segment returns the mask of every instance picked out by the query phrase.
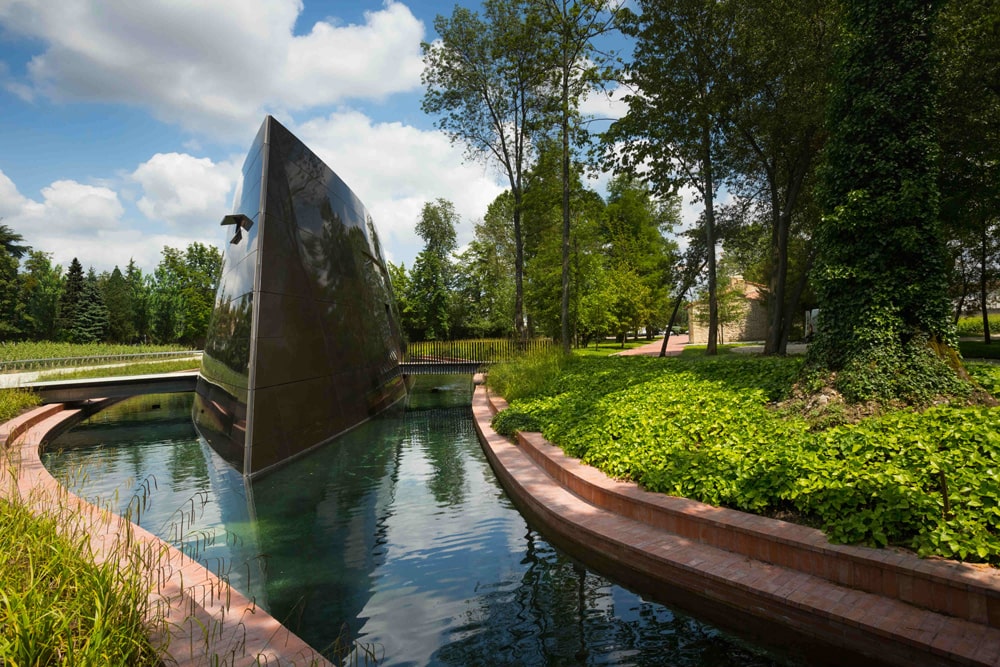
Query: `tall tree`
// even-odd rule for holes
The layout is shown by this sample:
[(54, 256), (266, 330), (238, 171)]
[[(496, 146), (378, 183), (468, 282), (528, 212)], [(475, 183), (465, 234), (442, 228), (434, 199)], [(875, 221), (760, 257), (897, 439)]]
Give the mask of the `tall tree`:
[(514, 202), (509, 191), (505, 191), (490, 204), (482, 222), (475, 224), (473, 239), (466, 250), (457, 258), (457, 291), (464, 307), (463, 319), (471, 336), (482, 337), (509, 336), (513, 334), (514, 288), (514, 243), (512, 222)]
[(928, 400), (935, 395), (963, 391), (953, 367), (960, 368), (947, 297), (947, 256), (938, 213), (934, 95), (931, 63), (931, 26), (941, 2), (922, 0), (846, 0), (843, 5), (843, 38), (839, 47), (830, 111), (830, 133), (823, 176), (825, 215), (817, 233), (818, 259), (813, 277), (820, 308), (817, 336), (809, 351), (810, 367), (835, 372), (835, 386), (850, 400)]
[(129, 343), (135, 338), (135, 332), (133, 321), (133, 311), (128, 284), (119, 268), (116, 266), (102, 287), (103, 298), (108, 311), (108, 324), (107, 337), (110, 342), (119, 343)]
[(56, 329), (59, 340), (66, 341), (70, 340), (72, 330), (75, 325), (84, 295), (85, 276), (80, 262), (74, 257), (71, 262), (66, 274), (62, 293), (59, 300), (56, 324)]
[(609, 56), (597, 50), (594, 45), (594, 40), (615, 29), (616, 16), (621, 3), (611, 0), (540, 0), (546, 15), (546, 27), (551, 43), (551, 52), (557, 74), (557, 114), (561, 149), (562, 213), (561, 236), (561, 281), (560, 336), (564, 353), (570, 353), (570, 319), (569, 312), (570, 290), (570, 230), (571, 220), (570, 203), (572, 183), (571, 158), (573, 135), (580, 137), (586, 134), (584, 124), (574, 124), (580, 100), (612, 77), (608, 66)]
[(717, 354), (716, 241), (715, 192), (724, 175), (724, 133), (731, 87), (724, 66), (730, 60), (733, 25), (732, 4), (713, 0), (639, 0), (640, 13), (622, 12), (623, 32), (636, 38), (634, 55), (624, 74), (625, 83), (637, 92), (626, 97), (629, 109), (625, 117), (613, 123), (604, 140), (615, 163), (633, 173), (642, 173), (660, 196), (672, 195), (682, 186), (692, 186), (704, 204), (704, 232), (706, 237), (710, 325), (707, 354)]
[(747, 0), (733, 3), (734, 10), (732, 59), (727, 64), (732, 81), (728, 110), (727, 154), (735, 174), (729, 187), (744, 197), (760, 200), (770, 227), (768, 250), (768, 326), (764, 353), (785, 354), (791, 320), (788, 310), (798, 308), (788, 294), (789, 250), (795, 220), (798, 216), (800, 229), (808, 219), (800, 202), (814, 180), (812, 176), (825, 135), (824, 118), (835, 29), (835, 4), (820, 0)]
[(941, 143), (940, 178), (943, 214), (950, 238), (961, 246), (960, 255), (967, 259), (976, 258), (969, 267), (975, 266), (979, 308), (983, 318), (985, 343), (991, 342), (988, 314), (987, 297), (991, 287), (1000, 277), (1000, 157), (1000, 3), (996, 0), (964, 0), (950, 2), (944, 7), (936, 30), (937, 70), (941, 91), (937, 126)]
[(416, 258), (410, 276), (411, 281), (409, 299), (414, 312), (414, 318), (419, 337), (426, 340), (445, 340), (449, 338), (452, 328), (450, 291), (453, 280), (453, 269), (450, 257), (456, 247), (455, 225), (460, 221), (451, 201), (438, 198), (435, 202), (425, 202), (416, 230), (426, 244)]
[(51, 255), (40, 251), (31, 251), (25, 261), (21, 277), (19, 300), (23, 307), (20, 327), (27, 338), (38, 341), (56, 339), (56, 322), (59, 299), (62, 291), (62, 268), (51, 264)]
[(106, 341), (109, 321), (108, 313), (95, 271), (91, 268), (84, 280), (80, 301), (76, 310), (73, 324), (69, 331), (69, 341), (75, 343), (93, 343)]
[(138, 266), (133, 258), (129, 260), (124, 277), (128, 289), (131, 312), (131, 328), (134, 332), (134, 341), (144, 342), (150, 339), (150, 322), (151, 282), (143, 273), (142, 269)]
[(485, 0), (483, 17), (465, 8), (456, 6), (451, 17), (436, 16), (435, 28), (441, 40), (422, 44), (425, 66), (422, 80), (426, 87), (421, 109), (439, 117), (435, 124), (455, 141), (462, 143), (470, 157), (486, 160), (499, 166), (507, 180), (514, 200), (513, 217), (515, 280), (514, 326), (520, 337), (524, 337), (523, 280), (524, 262), (521, 217), (524, 175), (532, 159), (532, 140), (539, 128), (539, 120), (544, 111), (544, 97), (538, 94), (546, 75), (541, 55), (540, 20), (530, 0)]
[(178, 342), (199, 347), (203, 345), (212, 311), (215, 289), (218, 282), (222, 261), (221, 254), (216, 247), (194, 242), (183, 251), (173, 248), (163, 247), (161, 260), (154, 273), (155, 285), (151, 295), (151, 310), (152, 332), (159, 342)]
[(23, 238), (7, 226), (0, 223), (0, 341), (21, 338), (22, 332), (18, 326), (19, 314), (19, 281), (18, 276), (19, 260), (30, 248), (22, 244)]

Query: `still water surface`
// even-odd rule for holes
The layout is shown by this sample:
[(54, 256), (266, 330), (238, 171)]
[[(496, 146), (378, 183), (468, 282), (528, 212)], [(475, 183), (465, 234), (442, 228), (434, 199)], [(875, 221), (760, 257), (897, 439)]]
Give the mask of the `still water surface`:
[(451, 403), (468, 405), (468, 380), (454, 380), (414, 394), (409, 410), (371, 421), (336, 442), (248, 486), (198, 437), (190, 421), (191, 396), (182, 394), (133, 398), (95, 415), (52, 443), (44, 457), (46, 466), (78, 494), (122, 512), (131, 506), (141, 525), (183, 548), (245, 593), (316, 648), (336, 660), (353, 641), (373, 652), (380, 665), (601, 665), (757, 666), (792, 664), (682, 613), (643, 599), (564, 556), (527, 525), (501, 489), (481, 451), (468, 407), (439, 407)]

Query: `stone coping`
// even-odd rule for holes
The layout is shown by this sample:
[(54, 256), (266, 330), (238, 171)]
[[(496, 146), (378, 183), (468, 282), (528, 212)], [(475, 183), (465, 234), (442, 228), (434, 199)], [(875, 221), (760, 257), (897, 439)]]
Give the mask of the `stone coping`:
[(52, 404), (30, 411), (0, 426), (0, 447), (8, 458), (0, 486), (0, 495), (17, 493), (38, 514), (45, 513), (63, 517), (66, 523), (84, 527), (89, 534), (95, 559), (99, 562), (116, 557), (123, 541), (137, 547), (145, 564), (151, 590), (148, 621), (154, 646), (160, 649), (164, 665), (190, 666), (215, 664), (232, 665), (305, 665), (324, 667), (332, 664), (283, 625), (202, 565), (147, 531), (106, 510), (96, 507), (71, 493), (49, 474), (38, 455), (43, 439), (79, 416), (79, 410), (65, 409), (62, 404)]
[(483, 448), (509, 494), (563, 544), (605, 566), (611, 572), (650, 590), (678, 587), (722, 605), (786, 627), (802, 635), (889, 665), (929, 664), (1000, 665), (1000, 576), (991, 568), (934, 559), (921, 559), (909, 553), (831, 544), (819, 530), (642, 490), (636, 484), (614, 480), (568, 456), (537, 433), (519, 433), (516, 444), (491, 431), (490, 418), (507, 404), (478, 386), (472, 407)]

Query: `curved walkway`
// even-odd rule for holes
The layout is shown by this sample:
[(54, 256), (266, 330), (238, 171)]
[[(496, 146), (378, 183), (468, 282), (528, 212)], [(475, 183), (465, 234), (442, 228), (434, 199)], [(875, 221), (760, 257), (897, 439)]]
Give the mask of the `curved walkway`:
[(638, 489), (635, 484), (616, 481), (564, 454), (536, 433), (519, 433), (516, 445), (491, 429), (491, 417), (507, 403), (480, 386), (474, 392), (473, 412), (481, 443), (499, 479), (516, 504), (543, 529), (548, 538), (577, 557), (662, 601), (689, 608), (724, 627), (735, 628), (773, 645), (776, 631), (791, 648), (819, 664), (1000, 665), (1000, 573), (993, 569), (884, 550), (831, 544), (819, 530)]
[(295, 634), (203, 566), (147, 531), (109, 512), (90, 504), (71, 493), (50, 475), (39, 459), (39, 451), (43, 441), (77, 417), (79, 410), (66, 410), (61, 403), (36, 409), (0, 426), (0, 497), (20, 496), (36, 514), (45, 513), (63, 517), (63, 524), (84, 525), (91, 538), (91, 545), (97, 562), (120, 557), (123, 540), (139, 549), (146, 566), (151, 590), (148, 622), (154, 645), (162, 649), (163, 665), (196, 666), (207, 665), (307, 665), (321, 667), (332, 665)]

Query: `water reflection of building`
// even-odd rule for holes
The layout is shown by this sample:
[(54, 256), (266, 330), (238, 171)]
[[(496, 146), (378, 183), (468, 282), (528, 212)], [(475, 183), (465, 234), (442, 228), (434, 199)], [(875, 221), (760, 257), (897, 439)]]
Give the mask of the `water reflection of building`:
[(268, 115), (257, 135), (244, 165), (233, 213), (223, 220), (231, 229), (204, 355), (193, 414), (197, 427), (216, 450), (247, 477), (254, 477), (328, 441), (397, 402), (406, 392), (398, 370), (401, 342), (388, 273), (373, 223), (362, 203), (324, 163), (277, 121)]

